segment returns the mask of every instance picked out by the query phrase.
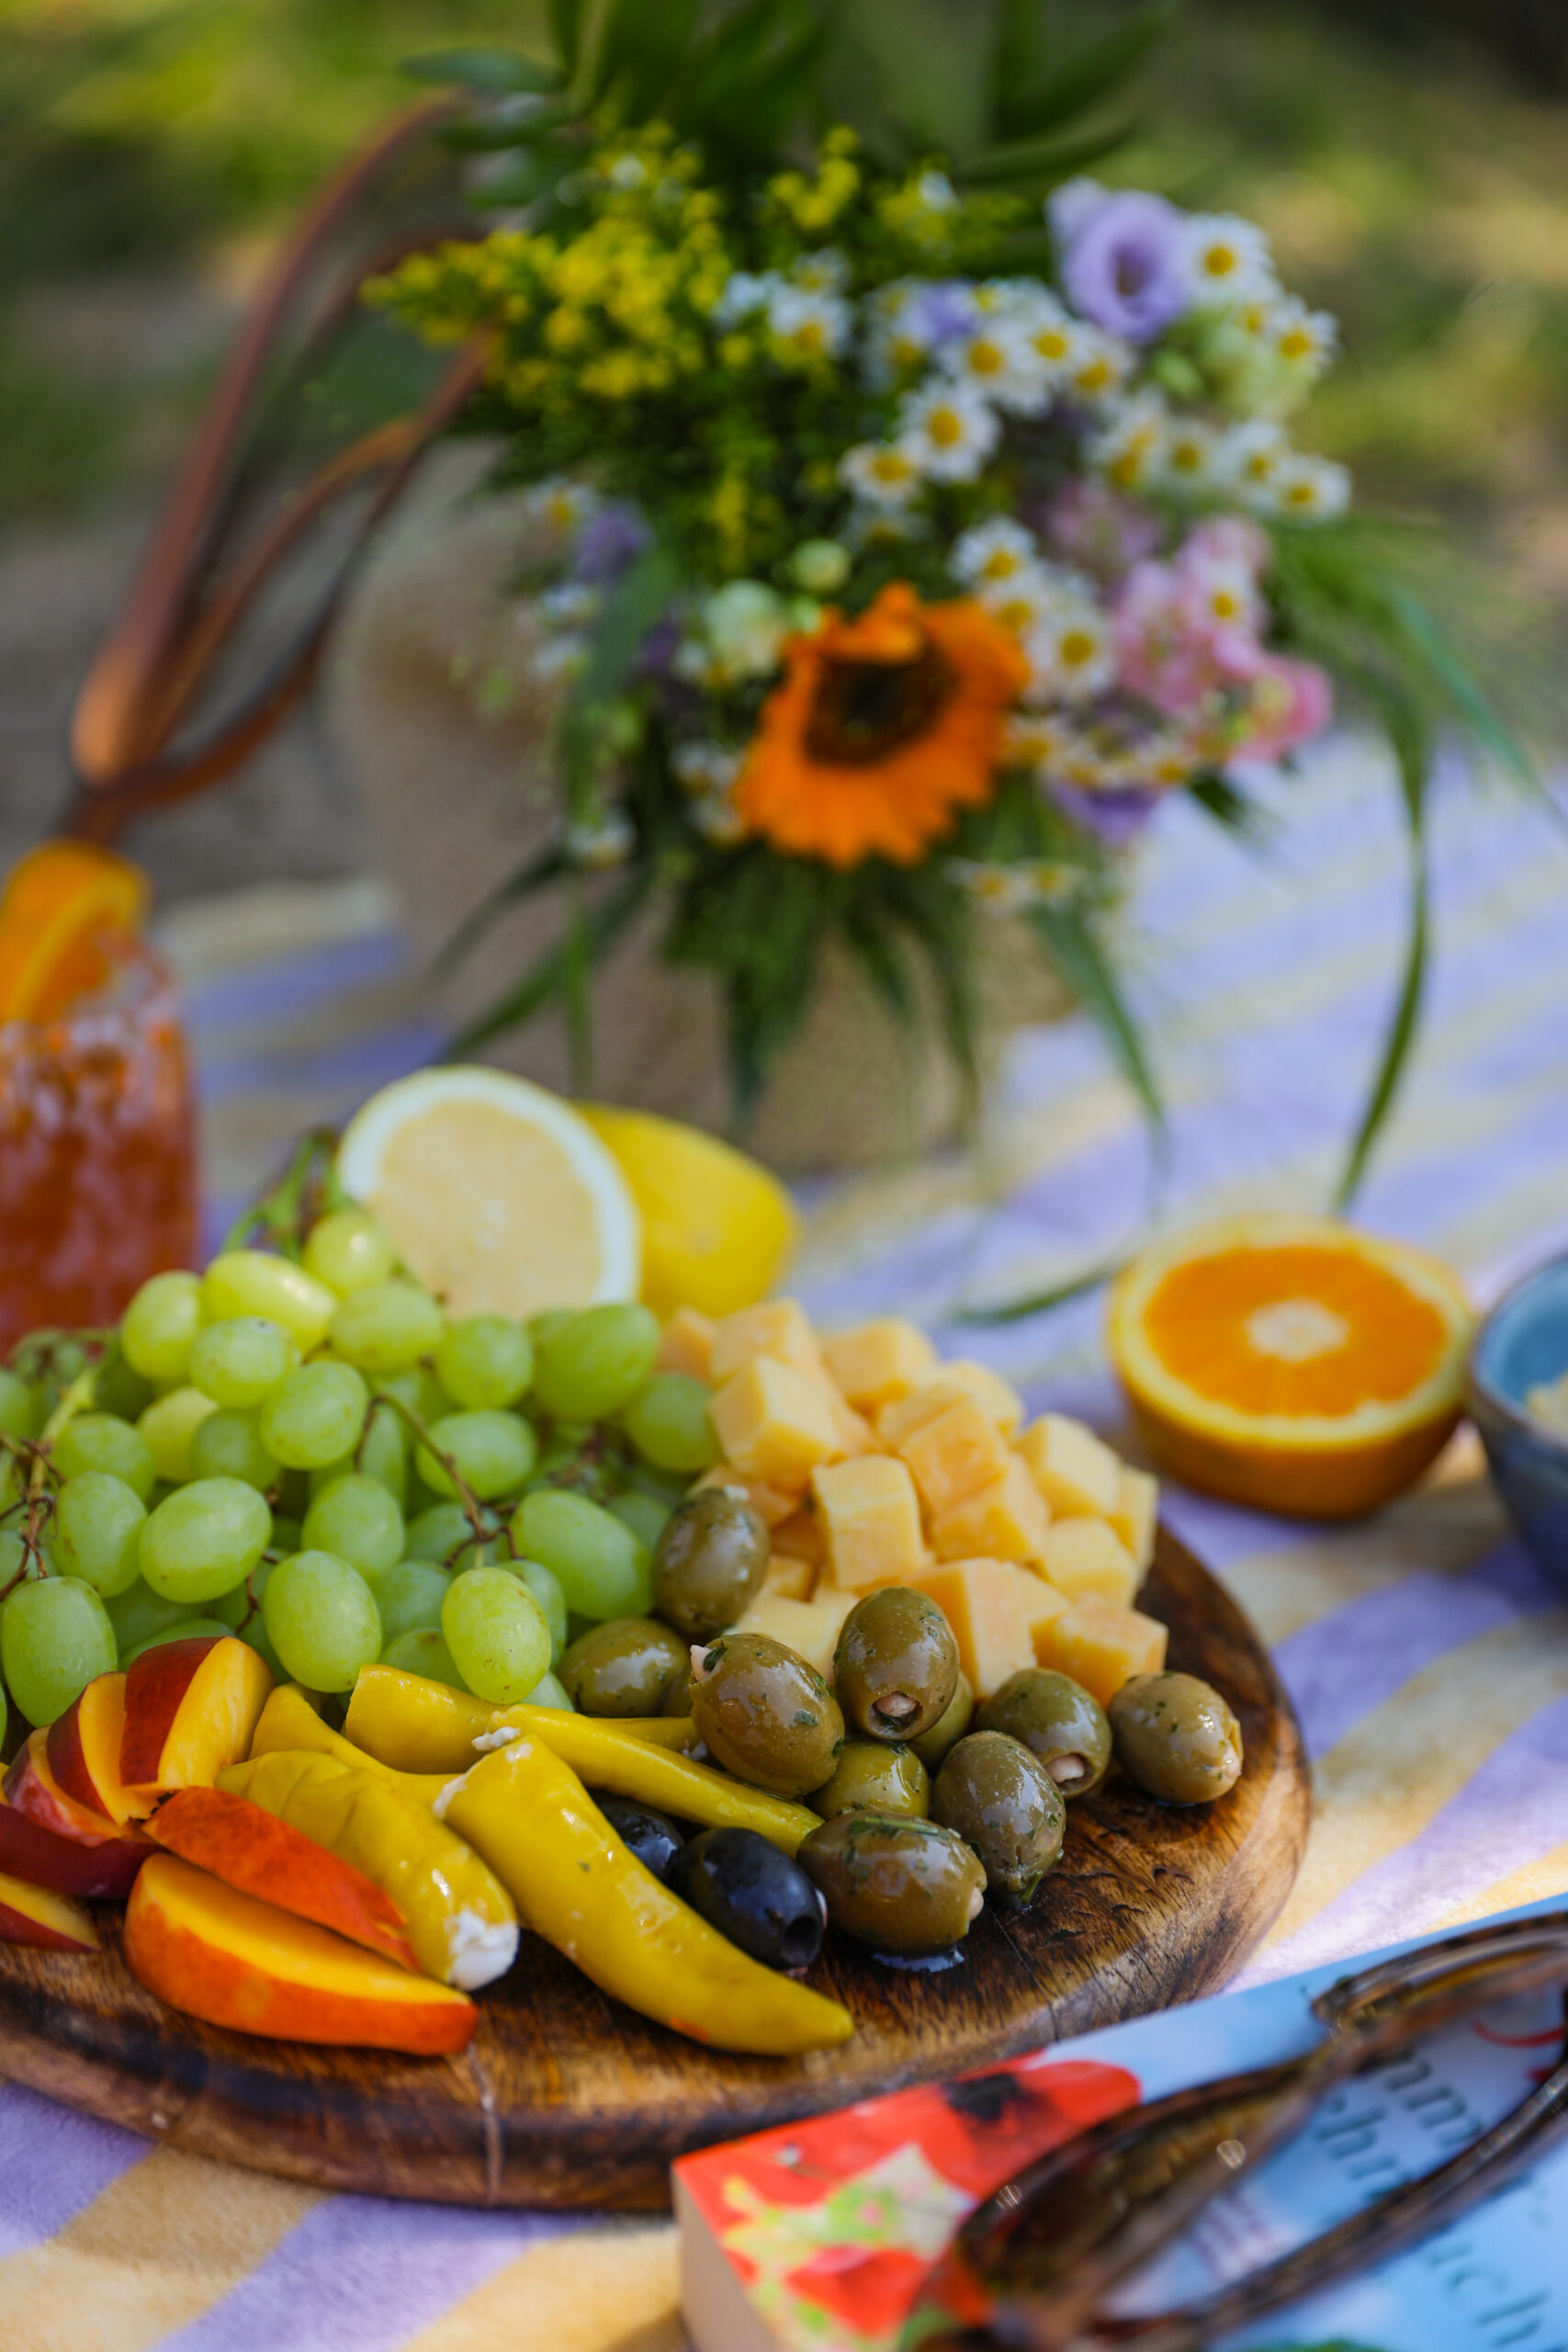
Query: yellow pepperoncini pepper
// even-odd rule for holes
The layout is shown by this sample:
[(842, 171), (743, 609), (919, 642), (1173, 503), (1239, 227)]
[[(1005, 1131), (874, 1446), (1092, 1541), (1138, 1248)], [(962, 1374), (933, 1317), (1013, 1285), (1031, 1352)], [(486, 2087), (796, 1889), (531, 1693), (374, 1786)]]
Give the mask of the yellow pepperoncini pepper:
[(526, 1924), (570, 1959), (603, 1990), (645, 2015), (705, 2044), (757, 2054), (788, 2056), (838, 2045), (853, 2034), (853, 2019), (840, 2005), (750, 1959), (667, 1890), (617, 1838), (574, 1772), (535, 1735), (524, 1732), (474, 1766), (440, 1803), (446, 1822), (477, 1849), (512, 1894)]
[[(473, 1740), (508, 1723), (544, 1733), (547, 1714), (567, 1712), (523, 1705), (502, 1708), (426, 1677), (388, 1666), (373, 1665), (360, 1670), (343, 1725), (346, 1738), (385, 1762), (407, 1771), (461, 1771), (474, 1760)], [(698, 1744), (694, 1725), (690, 1717), (604, 1718), (619, 1735), (651, 1745), (682, 1750)]]

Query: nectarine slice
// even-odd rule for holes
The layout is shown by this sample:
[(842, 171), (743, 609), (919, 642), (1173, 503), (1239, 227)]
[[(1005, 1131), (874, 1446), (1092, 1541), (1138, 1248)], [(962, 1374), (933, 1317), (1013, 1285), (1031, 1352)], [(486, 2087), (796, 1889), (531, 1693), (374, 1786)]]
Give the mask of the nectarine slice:
[(51, 1773), (63, 1793), (120, 1826), (142, 1818), (151, 1808), (150, 1801), (128, 1792), (120, 1777), (120, 1754), (124, 1729), (126, 1674), (118, 1672), (97, 1676), (48, 1730), (46, 1750)]
[(9, 1767), (3, 1787), (6, 1802), (56, 1836), (87, 1847), (97, 1847), (120, 1840), (140, 1844), (136, 1831), (118, 1826), (106, 1815), (66, 1794), (57, 1782), (48, 1758), (46, 1730), (35, 1728)]
[(98, 1936), (89, 1915), (80, 1905), (59, 1894), (0, 1871), (0, 1940), (54, 1950), (93, 1951), (98, 1948)]
[(273, 2038), (395, 2050), (415, 2055), (456, 2052), (468, 2046), (478, 2015), (468, 1996), (407, 1971), (323, 1929), (229, 1886), (172, 1855), (158, 1853), (144, 1866), (127, 1906), (123, 1940), (125, 1962), (140, 1982), (171, 2006), (217, 2026)]
[(150, 1820), (149, 1834), (157, 1843), (233, 1887), (382, 1953), (412, 1971), (418, 1965), (405, 1933), (403, 1913), (388, 1894), (350, 1863), (247, 1797), (215, 1789), (188, 1788), (170, 1796)]
[(6, 1872), (62, 1894), (88, 1899), (122, 1900), (152, 1848), (140, 1838), (116, 1838), (86, 1843), (61, 1836), (0, 1796), (0, 1872)]
[(259, 1654), (235, 1636), (197, 1638), (167, 1643), (143, 1652), (128, 1669), (119, 1769), (121, 1780), (132, 1799), (152, 1798), (184, 1787), (214, 1785), (219, 1770), (244, 1758), (274, 1679)]

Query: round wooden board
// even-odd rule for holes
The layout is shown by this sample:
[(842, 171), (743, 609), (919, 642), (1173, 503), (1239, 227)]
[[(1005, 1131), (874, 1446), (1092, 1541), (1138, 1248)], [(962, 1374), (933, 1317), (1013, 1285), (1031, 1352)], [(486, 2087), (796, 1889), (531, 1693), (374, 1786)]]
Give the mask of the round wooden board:
[(0, 1944), (0, 2072), (76, 2107), (187, 2150), (340, 2189), (491, 2206), (658, 2210), (669, 2202), (667, 2166), (677, 2154), (927, 2077), (961, 2072), (1090, 2028), (1197, 1997), (1226, 1982), (1278, 1917), (1298, 1870), (1310, 1811), (1310, 1791), (1294, 1716), (1258, 1640), (1235, 1605), (1193, 1557), (1164, 1530), (1140, 1605), (1168, 1623), (1171, 1664), (1208, 1678), (1229, 1697), (1243, 1724), (1247, 1763), (1237, 1788), (1213, 1807), (1162, 1809), (1114, 1775), (1096, 1796), (1070, 1808), (1066, 1854), (1024, 1915), (987, 1908), (967, 1940), (962, 1965), (934, 1975), (893, 1969), (833, 1939), (810, 1980), (852, 2009), (859, 2031), (847, 2046), (799, 2061), (751, 2059), (706, 2051), (610, 2000), (551, 1949), (528, 1935), (511, 1977), (481, 1996), (479, 2030), (464, 2058), (431, 2061), (258, 2040), (206, 2027), (164, 2007), (127, 1974), (111, 1924), (103, 1956), (68, 1956)]

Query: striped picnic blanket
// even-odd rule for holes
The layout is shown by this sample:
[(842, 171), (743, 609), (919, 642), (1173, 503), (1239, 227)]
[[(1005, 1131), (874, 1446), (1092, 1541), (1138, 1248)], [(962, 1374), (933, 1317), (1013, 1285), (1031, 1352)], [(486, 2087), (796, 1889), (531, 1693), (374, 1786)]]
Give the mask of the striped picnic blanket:
[[(988, 1356), (1040, 1405), (1080, 1411), (1120, 1436), (1093, 1295), (1009, 1326), (963, 1328), (964, 1306), (1050, 1286), (1166, 1221), (1245, 1206), (1323, 1203), (1393, 995), (1405, 881), (1393, 782), (1372, 749), (1347, 739), (1262, 790), (1275, 830), (1261, 852), (1220, 836), (1195, 809), (1171, 808), (1142, 865), (1126, 939), (1171, 1100), (1172, 1150), (1164, 1174), (1094, 1033), (1078, 1019), (1019, 1039), (977, 1152), (807, 1190), (809, 1227), (797, 1284), (817, 1314), (841, 1320), (894, 1308), (928, 1320), (952, 1349)], [(1318, 1814), (1296, 1893), (1247, 1977), (1254, 1981), (1568, 1887), (1568, 1608), (1506, 1536), (1472, 1442), (1461, 1438), (1428, 1487), (1372, 1522), (1320, 1532), (1168, 1491), (1168, 1518), (1232, 1588), (1275, 1648), (1314, 1757)], [(496, 2215), (316, 2193), (158, 2148), (0, 2085), (0, 2344), (6, 2352), (680, 2352), (672, 2233), (660, 2223)], [(1568, 1238), (1568, 832), (1502, 786), (1450, 775), (1434, 807), (1437, 937), (1427, 1023), (1417, 1062), (1359, 1207), (1366, 1221), (1427, 1244), (1461, 1266), (1483, 1297)], [(372, 884), (270, 893), (180, 912), (169, 923), (202, 1076), (215, 1231), (308, 1120), (339, 1115), (437, 1042), (386, 900)]]

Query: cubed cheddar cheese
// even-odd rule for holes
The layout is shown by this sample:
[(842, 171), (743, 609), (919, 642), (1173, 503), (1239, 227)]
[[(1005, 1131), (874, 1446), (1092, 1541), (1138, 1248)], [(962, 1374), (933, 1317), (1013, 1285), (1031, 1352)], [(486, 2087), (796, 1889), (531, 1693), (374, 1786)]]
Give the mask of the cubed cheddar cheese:
[(785, 1489), (800, 1487), (817, 1465), (837, 1459), (844, 1450), (827, 1383), (780, 1359), (764, 1354), (750, 1357), (712, 1393), (708, 1413), (726, 1460), (747, 1476)]
[(1013, 1561), (1042, 1562), (1049, 1527), (1049, 1511), (1019, 1456), (1010, 1455), (1002, 1476), (980, 1487), (932, 1521), (931, 1544), (939, 1560), (987, 1556)]
[(1047, 1655), (1039, 1661), (1077, 1680), (1103, 1706), (1108, 1706), (1124, 1682), (1134, 1675), (1164, 1669), (1168, 1634), (1165, 1626), (1140, 1611), (1091, 1594), (1069, 1605), (1046, 1631)]
[(762, 1479), (745, 1476), (731, 1464), (722, 1463), (705, 1471), (694, 1483), (693, 1493), (713, 1487), (735, 1492), (753, 1509), (769, 1530), (780, 1525), (800, 1510), (804, 1479), (786, 1487), (772, 1485)]
[(805, 1561), (815, 1573), (823, 1566), (826, 1556), (823, 1531), (818, 1516), (808, 1501), (771, 1530), (771, 1545), (773, 1555), (784, 1555)]
[(1055, 1624), (1070, 1606), (1067, 1599), (1042, 1577), (1026, 1570), (1020, 1573), (1026, 1578), (1022, 1595), (1025, 1617), (1035, 1664), (1049, 1667), (1053, 1662), (1052, 1645)]
[(723, 1382), (754, 1358), (764, 1355), (790, 1364), (802, 1373), (819, 1379), (826, 1370), (813, 1328), (797, 1300), (787, 1298), (763, 1301), (722, 1317), (715, 1326), (710, 1376), (716, 1382)]
[(880, 1585), (907, 1583), (925, 1563), (919, 1506), (910, 1472), (904, 1463), (888, 1455), (868, 1454), (815, 1470), (812, 1485), (822, 1529), (829, 1577), (838, 1589), (854, 1595)]
[(959, 1395), (905, 1435), (896, 1450), (910, 1470), (922, 1500), (934, 1520), (939, 1520), (978, 1490), (1002, 1478), (1012, 1457), (1005, 1439), (996, 1424), (968, 1395)]
[(929, 1566), (909, 1581), (941, 1607), (953, 1632), (962, 1667), (978, 1701), (987, 1699), (1013, 1674), (1036, 1663), (1026, 1608), (1027, 1587), (1039, 1581), (1011, 1564), (991, 1559), (975, 1559)]
[(810, 1600), (817, 1579), (818, 1569), (807, 1558), (774, 1549), (763, 1580), (750, 1606), (773, 1599), (784, 1599), (798, 1602)]
[(1055, 1516), (1081, 1515), (1107, 1517), (1118, 1500), (1122, 1464), (1112, 1451), (1086, 1425), (1064, 1416), (1045, 1414), (1028, 1427), (1018, 1440), (1018, 1449), (1040, 1491)]
[(1117, 1501), (1105, 1517), (1132, 1555), (1140, 1577), (1146, 1573), (1152, 1563), (1157, 1518), (1158, 1481), (1153, 1475), (1127, 1465), (1121, 1466)]
[(759, 1594), (732, 1631), (766, 1634), (796, 1653), (830, 1681), (839, 1633), (856, 1598), (853, 1594), (828, 1589), (805, 1601), (774, 1595)]
[(881, 1451), (880, 1442), (872, 1423), (851, 1405), (830, 1375), (826, 1375), (822, 1383), (828, 1394), (840, 1441), (840, 1450), (844, 1457), (851, 1458)]
[(872, 1413), (901, 1399), (936, 1366), (937, 1359), (934, 1344), (915, 1324), (901, 1317), (881, 1317), (824, 1339), (821, 1349), (829, 1368), (851, 1405), (863, 1413)]
[(1041, 1560), (1046, 1578), (1072, 1601), (1092, 1593), (1127, 1607), (1133, 1601), (1141, 1577), (1132, 1555), (1106, 1521), (1087, 1517), (1070, 1517), (1055, 1519), (1045, 1531)]
[(706, 1382), (710, 1379), (712, 1352), (716, 1328), (712, 1318), (686, 1305), (677, 1308), (664, 1326), (656, 1362), (657, 1369), (682, 1373)]
[(882, 1408), (875, 1418), (878, 1436), (894, 1451), (902, 1451), (902, 1439), (958, 1398), (967, 1397), (1006, 1435), (1011, 1435), (1023, 1417), (1022, 1400), (1008, 1382), (985, 1364), (969, 1359), (942, 1362), (899, 1402)]

